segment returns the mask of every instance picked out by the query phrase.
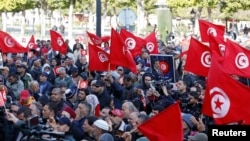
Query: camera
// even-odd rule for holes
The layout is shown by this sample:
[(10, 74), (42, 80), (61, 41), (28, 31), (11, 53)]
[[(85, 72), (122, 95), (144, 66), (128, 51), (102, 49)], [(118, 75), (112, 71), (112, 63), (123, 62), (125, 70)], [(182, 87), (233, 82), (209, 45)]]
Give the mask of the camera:
[[(30, 141), (57, 141), (62, 139), (65, 138), (65, 133), (63, 132), (57, 132), (53, 131), (54, 129), (45, 125), (39, 124), (37, 126), (33, 126), (34, 128), (30, 130), (29, 134), (27, 136), (27, 140)], [(32, 118), (33, 121), (36, 121), (36, 118)], [(34, 123), (35, 125), (35, 122)]]
[(166, 86), (167, 90), (171, 90), (173, 88), (173, 84), (171, 84), (169, 80), (159, 80), (157, 81), (153, 81), (153, 85), (158, 89), (160, 89), (160, 87), (165, 86)]
[(37, 116), (33, 116), (29, 118), (28, 117), (27, 125), (28, 123), (28, 128), (31, 129), (32, 129), (36, 128), (39, 124), (39, 117)]

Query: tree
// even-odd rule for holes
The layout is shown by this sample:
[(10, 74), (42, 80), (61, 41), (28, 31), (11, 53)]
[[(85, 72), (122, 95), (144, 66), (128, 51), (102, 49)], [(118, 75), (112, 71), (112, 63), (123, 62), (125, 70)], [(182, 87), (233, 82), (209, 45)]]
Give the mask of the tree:
[(13, 1), (7, 0), (1, 0), (0, 3), (0, 11), (2, 14), (2, 19), (3, 29), (1, 30), (6, 31), (6, 26), (7, 22), (6, 24), (7, 18), (6, 20), (7, 15), (6, 17), (6, 12), (18, 12), (22, 11), (22, 20), (21, 24), (22, 26), (21, 30), (21, 34), (24, 34), (25, 26), (24, 28), (25, 24), (25, 14), (24, 10), (31, 9), (35, 7), (35, 1), (31, 0), (17, 0)]

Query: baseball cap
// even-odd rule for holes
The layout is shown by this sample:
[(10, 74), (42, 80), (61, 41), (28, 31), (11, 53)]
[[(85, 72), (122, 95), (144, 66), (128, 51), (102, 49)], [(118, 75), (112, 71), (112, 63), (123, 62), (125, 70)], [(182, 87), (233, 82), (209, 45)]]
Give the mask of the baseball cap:
[(29, 98), (30, 94), (28, 90), (22, 90), (20, 94), (20, 99), (23, 100), (27, 100)]
[(65, 125), (66, 123), (69, 127), (71, 124), (71, 122), (69, 118), (65, 117), (60, 117), (58, 121), (58, 123), (61, 125)]
[(95, 84), (94, 85), (98, 87), (104, 87), (105, 86), (105, 82), (101, 80), (97, 80)]
[(76, 116), (76, 114), (74, 110), (69, 107), (66, 107), (62, 110), (65, 111), (68, 113), (69, 113), (71, 118), (75, 118)]
[(48, 74), (46, 72), (42, 72), (40, 75), (47, 77), (48, 77)]
[(121, 118), (125, 117), (124, 116), (123, 112), (119, 109), (113, 109), (112, 112), (111, 110), (109, 114), (112, 115), (117, 116)]
[(192, 136), (188, 136), (188, 140), (189, 139), (193, 141), (208, 141), (208, 137), (207, 134), (203, 133), (197, 133), (196, 135)]

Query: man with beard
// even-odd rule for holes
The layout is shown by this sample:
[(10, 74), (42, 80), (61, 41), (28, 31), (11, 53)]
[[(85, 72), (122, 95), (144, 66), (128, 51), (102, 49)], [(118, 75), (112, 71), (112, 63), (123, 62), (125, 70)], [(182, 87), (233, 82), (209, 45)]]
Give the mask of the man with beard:
[(200, 119), (199, 118), (201, 114), (201, 110), (202, 106), (200, 102), (199, 104), (199, 94), (196, 92), (190, 92), (189, 95), (189, 101), (187, 107), (186, 106), (185, 111), (182, 112), (187, 113), (189, 113), (193, 115), (196, 119)]

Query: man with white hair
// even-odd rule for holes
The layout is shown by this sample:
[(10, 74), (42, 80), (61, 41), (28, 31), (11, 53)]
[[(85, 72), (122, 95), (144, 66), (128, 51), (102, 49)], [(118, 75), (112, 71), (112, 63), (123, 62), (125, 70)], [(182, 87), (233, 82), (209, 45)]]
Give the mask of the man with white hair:
[(73, 83), (72, 78), (68, 75), (67, 75), (65, 67), (60, 67), (58, 70), (59, 75), (55, 80), (55, 84), (59, 84), (59, 82), (64, 81), (66, 84), (68, 89), (69, 88), (73, 85)]

